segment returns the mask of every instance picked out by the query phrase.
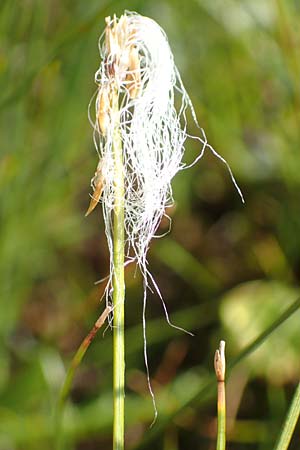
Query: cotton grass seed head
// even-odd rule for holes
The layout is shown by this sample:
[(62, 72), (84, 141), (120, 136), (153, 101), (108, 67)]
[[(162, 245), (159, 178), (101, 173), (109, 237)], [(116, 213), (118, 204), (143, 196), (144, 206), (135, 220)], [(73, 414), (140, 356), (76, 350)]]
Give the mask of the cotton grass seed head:
[[(123, 152), (123, 173), (125, 185), (125, 245), (127, 261), (135, 260), (140, 268), (147, 286), (148, 274), (146, 257), (150, 242), (157, 230), (163, 216), (167, 214), (167, 209), (173, 202), (171, 180), (178, 171), (187, 167), (182, 160), (188, 135), (187, 130), (186, 112), (189, 108), (201, 135), (194, 137), (200, 144), (200, 152), (194, 163), (201, 158), (207, 147), (226, 164), (236, 185), (229, 167), (224, 159), (208, 144), (203, 130), (199, 127), (192, 104), (181, 80), (165, 33), (155, 21), (132, 12), (125, 12), (118, 20), (115, 16), (106, 18), (106, 28), (99, 40), (101, 63), (95, 75), (95, 80), (98, 86), (95, 96), (95, 120), (91, 119), (94, 130), (94, 140), (99, 156), (99, 163), (91, 184), (94, 191), (87, 214), (93, 210), (102, 195), (102, 205), (111, 263), (110, 280), (107, 291), (108, 296), (114, 270), (113, 259), (113, 213), (115, 204), (113, 139), (117, 128), (121, 139)], [(113, 100), (117, 93), (118, 107), (117, 113)]]

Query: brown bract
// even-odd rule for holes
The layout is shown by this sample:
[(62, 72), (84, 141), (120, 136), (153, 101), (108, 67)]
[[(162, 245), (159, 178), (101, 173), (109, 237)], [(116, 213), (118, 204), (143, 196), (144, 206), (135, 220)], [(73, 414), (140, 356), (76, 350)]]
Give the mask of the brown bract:
[(105, 42), (105, 61), (107, 76), (110, 80), (112, 78), (120, 84), (128, 89), (130, 98), (133, 99), (137, 97), (140, 88), (141, 80), (141, 74), (139, 54), (138, 50), (135, 44), (136, 34), (136, 30), (129, 27), (127, 16), (122, 15), (118, 22), (115, 15), (113, 19), (109, 17), (106, 18)]
[(90, 203), (87, 211), (85, 215), (86, 216), (87, 216), (94, 210), (98, 203), (102, 194), (104, 186), (103, 174), (102, 170), (103, 162), (104, 161), (100, 160), (97, 167), (96, 171), (91, 183), (94, 191), (91, 197)]
[(97, 116), (99, 128), (103, 136), (106, 136), (110, 120), (110, 89), (109, 85), (104, 85), (100, 87), (98, 95), (98, 114)]
[(130, 96), (132, 99), (137, 97), (140, 88), (141, 82), (141, 76), (139, 56), (138, 51), (136, 47), (132, 46), (130, 50), (129, 57), (129, 71), (126, 77), (126, 79), (128, 82), (127, 87), (129, 91)]
[[(104, 74), (99, 85), (96, 103), (96, 123), (97, 131), (105, 138), (107, 138), (112, 119), (111, 111), (112, 107), (112, 97), (117, 90), (127, 93), (131, 99), (135, 99), (139, 95), (141, 84), (141, 72), (139, 52), (136, 45), (136, 29), (129, 27), (128, 18), (123, 14), (118, 21), (115, 15), (112, 20), (110, 16), (106, 18), (104, 53)], [(100, 161), (91, 183), (93, 191), (88, 209), (85, 215), (89, 215), (95, 208), (99, 201), (103, 191), (104, 181), (102, 170), (102, 161)]]

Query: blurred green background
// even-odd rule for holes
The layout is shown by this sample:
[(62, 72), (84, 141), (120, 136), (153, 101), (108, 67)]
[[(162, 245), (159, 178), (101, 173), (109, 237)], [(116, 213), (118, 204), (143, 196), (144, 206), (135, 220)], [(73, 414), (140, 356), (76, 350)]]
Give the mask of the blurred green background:
[[(178, 174), (173, 184), (176, 204), (170, 213), (173, 220), (172, 231), (166, 238), (152, 241), (148, 264), (162, 292), (173, 322), (195, 333), (193, 338), (167, 326), (158, 296), (149, 294), (147, 317), (149, 366), (159, 414), (155, 427), (148, 429), (153, 417), (151, 398), (146, 383), (142, 343), (142, 289), (140, 276), (128, 266), (126, 315), (127, 337), (126, 433), (127, 449), (215, 449), (216, 422), (215, 386), (205, 389), (213, 376), (213, 354), (221, 338), (226, 339), (228, 360), (235, 355), (276, 319), (299, 294), (300, 258), (300, 3), (296, 0), (191, 0), (184, 3), (178, 0), (113, 1), (53, 0), (1, 0), (0, 5), (0, 193), (0, 300), (0, 450), (53, 449), (53, 411), (66, 369), (75, 351), (103, 309), (99, 301), (104, 287), (93, 283), (108, 274), (108, 254), (100, 207), (88, 218), (83, 217), (89, 201), (89, 183), (97, 162), (87, 115), (88, 103), (95, 89), (94, 74), (100, 63), (96, 41), (103, 29), (105, 16), (133, 10), (157, 20), (167, 33), (178, 67), (209, 141), (229, 162), (245, 196), (246, 204), (242, 204), (222, 163), (208, 154), (192, 169)], [(300, 374), (300, 315), (297, 311), (288, 321), (275, 331), (258, 350), (238, 364), (228, 377), (228, 449), (270, 449), (275, 440)], [(76, 375), (64, 419), (65, 450), (111, 449), (112, 404), (112, 349), (111, 329), (99, 332)], [(186, 160), (191, 161), (200, 150), (196, 140), (186, 143)], [(290, 448), (300, 448), (299, 429)], [(198, 134), (191, 121), (189, 133)], [(160, 231), (164, 232), (168, 225), (163, 220)]]

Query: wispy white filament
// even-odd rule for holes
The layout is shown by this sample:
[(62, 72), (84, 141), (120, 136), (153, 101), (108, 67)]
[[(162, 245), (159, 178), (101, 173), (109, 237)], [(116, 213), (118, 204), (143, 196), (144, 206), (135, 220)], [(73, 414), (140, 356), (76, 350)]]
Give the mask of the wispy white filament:
[[(202, 149), (197, 160), (203, 155), (204, 150), (208, 148), (226, 164), (225, 160), (208, 144), (204, 132), (198, 125), (192, 104), (181, 80), (165, 33), (154, 20), (127, 11), (125, 28), (121, 30), (123, 41), (122, 47), (111, 48), (108, 55), (103, 33), (99, 41), (100, 55), (102, 59), (100, 67), (95, 76), (99, 89), (96, 101), (96, 115), (99, 116), (99, 94), (104, 86), (117, 81), (120, 98), (120, 132), (123, 148), (125, 188), (125, 213), (126, 255), (129, 259), (134, 258), (142, 271), (143, 275), (147, 274), (147, 253), (151, 239), (155, 234), (167, 207), (173, 204), (171, 180), (178, 171), (186, 167), (182, 161), (187, 133), (186, 111), (189, 107), (202, 136), (196, 137), (202, 145)], [(111, 114), (106, 136), (102, 135), (97, 122), (93, 124), (95, 143), (101, 159), (104, 184), (102, 200), (105, 226), (111, 258), (111, 278), (113, 273), (113, 234), (112, 219), (115, 200), (114, 195), (114, 160), (112, 146), (114, 119)], [(131, 99), (128, 87), (130, 82), (126, 80), (130, 71), (127, 66), (128, 53), (133, 46), (137, 49), (140, 63), (140, 79), (138, 83), (138, 95)], [(175, 106), (175, 95), (179, 101), (179, 110)], [(109, 66), (114, 65), (114, 72), (110, 75)], [(120, 63), (114, 63), (117, 55)]]
[[(107, 290), (107, 301), (111, 295), (113, 271), (113, 214), (115, 202), (114, 177), (113, 133), (115, 127), (115, 120), (119, 120), (120, 137), (122, 142), (125, 186), (125, 244), (127, 261), (135, 260), (144, 278), (144, 303), (146, 298), (146, 291), (150, 283), (154, 290), (159, 291), (147, 268), (147, 254), (151, 240), (155, 235), (162, 218), (166, 213), (166, 208), (173, 204), (171, 180), (178, 171), (187, 167), (182, 160), (188, 135), (187, 131), (186, 110), (189, 108), (201, 135), (196, 137), (202, 145), (199, 154), (194, 163), (201, 158), (207, 147), (228, 166), (234, 184), (241, 195), (226, 161), (208, 144), (203, 130), (199, 127), (192, 104), (182, 82), (166, 37), (165, 33), (155, 21), (134, 13), (128, 12), (119, 20), (114, 18), (108, 25), (118, 30), (118, 39), (114, 39), (108, 44), (107, 29), (98, 42), (102, 61), (94, 79), (99, 87), (96, 98), (96, 120), (93, 124), (94, 128), (94, 139), (101, 162), (103, 181), (103, 190), (102, 203), (106, 234), (110, 253), (110, 275)], [(108, 101), (102, 117), (102, 130), (98, 118), (103, 108), (101, 102), (112, 86), (117, 86), (121, 116), (117, 119)], [(131, 52), (137, 55), (138, 67), (133, 68), (130, 59)], [(145, 353), (145, 360), (147, 366), (147, 357)]]

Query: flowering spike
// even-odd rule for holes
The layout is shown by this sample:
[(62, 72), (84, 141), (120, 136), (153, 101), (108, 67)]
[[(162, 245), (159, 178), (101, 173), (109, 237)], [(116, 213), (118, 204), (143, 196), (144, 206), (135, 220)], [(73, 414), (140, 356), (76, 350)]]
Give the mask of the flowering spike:
[[(105, 292), (107, 304), (113, 299), (115, 340), (114, 352), (115, 372), (114, 396), (115, 411), (114, 442), (123, 449), (124, 373), (124, 302), (125, 296), (124, 265), (135, 260), (141, 271), (144, 289), (143, 307), (144, 355), (149, 389), (152, 397), (156, 417), (157, 412), (149, 375), (146, 346), (145, 317), (147, 290), (150, 284), (160, 297), (168, 323), (171, 325), (166, 307), (157, 285), (147, 267), (147, 254), (151, 240), (155, 235), (167, 208), (173, 205), (171, 181), (177, 172), (196, 163), (208, 149), (225, 164), (238, 191), (242, 196), (227, 162), (208, 143), (204, 132), (198, 123), (192, 103), (185, 89), (175, 63), (166, 35), (155, 21), (132, 12), (126, 12), (120, 19), (107, 17), (105, 30), (99, 41), (99, 48), (102, 61), (95, 75), (95, 81), (98, 86), (95, 103), (94, 140), (100, 161), (92, 181), (93, 194), (86, 215), (93, 211), (102, 196), (102, 205), (106, 235), (110, 254), (110, 272)], [(184, 145), (188, 136), (186, 114), (188, 108), (201, 135), (193, 137), (202, 144), (198, 157), (188, 166), (182, 161), (185, 149)], [(217, 368), (222, 360), (222, 347), (216, 357)]]
[[(126, 12), (119, 19), (107, 17), (105, 30), (99, 41), (99, 48), (102, 61), (94, 79), (99, 86), (96, 98), (96, 119), (94, 124), (94, 140), (100, 158), (106, 162), (101, 165), (101, 182), (93, 184), (94, 192), (89, 211), (98, 203), (103, 188), (103, 209), (105, 229), (109, 247), (111, 266), (110, 279), (106, 290), (107, 298), (111, 296), (111, 283), (114, 271), (113, 252), (113, 214), (116, 201), (115, 191), (113, 143), (117, 127), (122, 146), (125, 193), (124, 219), (125, 223), (125, 253), (129, 260), (135, 260), (139, 266), (144, 277), (146, 289), (150, 280), (146, 259), (150, 242), (158, 228), (167, 208), (173, 204), (171, 181), (177, 172), (187, 167), (183, 162), (184, 146), (188, 135), (187, 130), (186, 113), (188, 108), (201, 135), (195, 137), (201, 144), (200, 154), (191, 165), (203, 156), (205, 149), (209, 149), (229, 168), (228, 163), (207, 143), (205, 134), (198, 124), (193, 106), (181, 80), (165, 33), (156, 22), (133, 12)], [(111, 100), (117, 94), (118, 113), (116, 114)]]

